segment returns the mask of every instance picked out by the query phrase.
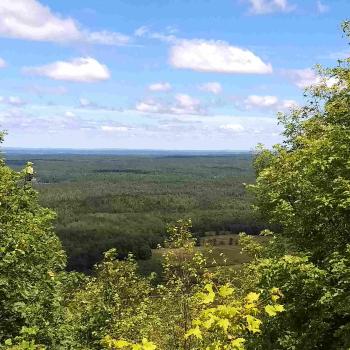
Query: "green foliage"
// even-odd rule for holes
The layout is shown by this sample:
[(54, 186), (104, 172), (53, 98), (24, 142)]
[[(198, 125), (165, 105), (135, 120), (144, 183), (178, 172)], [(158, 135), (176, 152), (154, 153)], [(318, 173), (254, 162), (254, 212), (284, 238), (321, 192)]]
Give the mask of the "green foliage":
[[(284, 297), (285, 312), (264, 324), (261, 339), (249, 345), (251, 349), (285, 349), (292, 350), (331, 349), (344, 350), (350, 347), (350, 311), (349, 307), (350, 283), (349, 265), (350, 221), (350, 59), (339, 61), (338, 67), (327, 69), (316, 67), (321, 77), (320, 83), (306, 90), (307, 104), (279, 117), (284, 127), (285, 142), (281, 145), (276, 145), (271, 152), (260, 147), (255, 163), (257, 178), (256, 184), (249, 187), (256, 196), (256, 207), (263, 215), (266, 220), (281, 227), (280, 233), (272, 236), (268, 244), (264, 246), (255, 246), (245, 236), (242, 241), (247, 249), (252, 251), (255, 261), (248, 266), (244, 276), (251, 276), (249, 283), (264, 290), (277, 286), (283, 291)], [(349, 37), (349, 25), (347, 21), (343, 27)]]
[[(250, 186), (256, 197), (256, 204), (260, 211), (269, 222), (282, 227), (282, 234), (298, 246), (310, 251), (316, 259), (321, 259), (335, 250), (344, 250), (346, 243), (350, 243), (350, 238), (348, 233), (350, 229), (350, 113), (350, 88), (349, 59), (340, 63), (338, 67), (320, 71), (323, 75), (322, 82), (308, 91), (309, 103), (304, 107), (294, 110), (290, 114), (281, 116), (280, 119), (284, 126), (286, 139), (285, 144), (275, 146), (273, 151), (262, 150), (255, 162), (258, 177), (255, 185)], [(326, 86), (330, 78), (338, 82), (331, 87)]]
[(151, 325), (156, 322), (152, 315), (150, 297), (152, 290), (149, 278), (140, 277), (137, 273), (137, 264), (131, 256), (127, 259), (122, 261), (117, 259), (117, 251), (113, 249), (104, 254), (104, 260), (95, 267), (95, 275), (86, 279), (86, 281), (74, 294), (67, 306), (66, 317), (66, 331), (73, 339), (74, 348), (95, 349), (100, 349), (101, 340), (107, 336), (120, 337), (126, 337), (130, 339), (138, 339), (149, 333)]
[(60, 318), (60, 283), (58, 274), (65, 267), (65, 255), (62, 249), (60, 242), (52, 230), (52, 221), (55, 217), (52, 211), (41, 207), (38, 203), (37, 194), (32, 188), (27, 176), (33, 169), (30, 163), (23, 170), (16, 172), (5, 166), (4, 161), (0, 159), (0, 298), (0, 344), (9, 339), (16, 339), (16, 343), (22, 339), (27, 349), (31, 348), (31, 339), (36, 340), (39, 344), (54, 341), (56, 332), (55, 326)]

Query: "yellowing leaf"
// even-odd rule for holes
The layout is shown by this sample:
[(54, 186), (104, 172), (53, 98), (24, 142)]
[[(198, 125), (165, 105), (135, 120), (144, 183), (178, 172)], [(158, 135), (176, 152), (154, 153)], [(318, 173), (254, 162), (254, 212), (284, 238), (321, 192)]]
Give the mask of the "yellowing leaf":
[(251, 292), (246, 296), (246, 299), (248, 303), (253, 303), (257, 301), (258, 301), (258, 300), (260, 296), (260, 294), (259, 293)]
[(185, 334), (185, 337), (186, 339), (191, 336), (193, 336), (199, 339), (202, 339), (201, 329), (200, 331), (199, 327), (196, 327), (191, 329)]
[(148, 341), (147, 339), (143, 338), (142, 342), (143, 350), (154, 350), (156, 349), (156, 345), (153, 343)]
[(133, 344), (132, 346), (132, 350), (143, 350), (143, 346), (139, 344)]
[(262, 322), (262, 321), (250, 315), (248, 315), (246, 316), (247, 324), (248, 324), (247, 327), (248, 330), (253, 333), (261, 333), (260, 326)]
[(279, 299), (280, 299), (280, 296), (278, 295), (272, 295), (271, 298), (272, 301), (275, 302)]
[(202, 323), (202, 321), (198, 319), (194, 319), (192, 322), (193, 325), (196, 326), (200, 326)]
[(127, 347), (131, 344), (127, 341), (123, 340), (116, 340), (114, 341), (113, 342), (113, 346), (117, 348), (122, 348)]
[(215, 299), (215, 294), (213, 290), (213, 288), (211, 284), (207, 284), (205, 287), (205, 289), (209, 292), (207, 293), (201, 293), (200, 295), (201, 300), (202, 298), (202, 303), (207, 304), (212, 303)]
[(219, 295), (225, 298), (226, 297), (232, 295), (234, 291), (234, 288), (228, 287), (230, 286), (226, 284), (226, 285), (220, 287), (219, 291)]
[(265, 308), (265, 312), (271, 317), (277, 316), (275, 315), (277, 314), (273, 305), (266, 305)]
[(284, 309), (283, 305), (277, 304), (275, 305), (266, 305), (265, 308), (265, 312), (271, 317), (273, 317), (277, 315), (277, 313), (284, 311)]
[(207, 320), (203, 322), (203, 326), (207, 329), (210, 329), (215, 322), (216, 320), (216, 316), (215, 318), (212, 314), (211, 317)]
[(227, 332), (227, 330), (230, 325), (230, 321), (228, 319), (224, 318), (225, 319), (219, 319), (219, 321), (217, 323), (218, 326), (223, 329), (226, 334)]
[(283, 312), (285, 310), (283, 305), (277, 304), (275, 306), (275, 310), (278, 312)]
[(238, 350), (244, 350), (245, 348), (243, 344), (244, 344), (245, 340), (244, 338), (237, 338), (231, 341), (231, 347), (232, 345), (233, 349)]
[(272, 288), (271, 288), (270, 292), (273, 294), (280, 294), (281, 293), (279, 288), (274, 287)]

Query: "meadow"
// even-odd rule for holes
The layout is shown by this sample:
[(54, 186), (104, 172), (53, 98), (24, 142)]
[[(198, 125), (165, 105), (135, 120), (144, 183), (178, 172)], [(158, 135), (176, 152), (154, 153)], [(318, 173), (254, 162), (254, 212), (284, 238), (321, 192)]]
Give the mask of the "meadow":
[[(130, 152), (114, 154), (110, 152), (51, 152), (43, 150), (34, 152), (11, 151), (6, 153), (6, 163), (13, 168), (20, 169), (28, 161), (34, 162), (35, 171), (34, 186), (39, 191), (41, 204), (55, 210), (57, 214), (56, 231), (60, 238), (68, 255), (68, 269), (89, 272), (94, 264), (101, 259), (103, 252), (113, 247), (117, 247), (120, 257), (125, 257), (130, 250), (138, 260), (147, 260), (158, 254), (154, 249), (164, 241), (167, 225), (181, 218), (191, 218), (193, 223), (193, 234), (198, 237), (236, 234), (243, 231), (252, 234), (258, 233), (264, 226), (251, 209), (251, 199), (243, 184), (254, 182), (255, 176), (252, 166), (252, 154), (247, 152), (237, 153), (204, 153)], [(227, 244), (228, 249), (234, 248), (234, 244)]]

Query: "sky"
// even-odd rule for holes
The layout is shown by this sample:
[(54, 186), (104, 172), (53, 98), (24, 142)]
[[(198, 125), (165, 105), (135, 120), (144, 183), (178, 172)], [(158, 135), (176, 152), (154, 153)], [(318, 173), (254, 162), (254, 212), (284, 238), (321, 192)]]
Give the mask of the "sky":
[(303, 104), (303, 89), (319, 80), (313, 69), (314, 65), (335, 66), (338, 59), (348, 56), (349, 46), (340, 29), (340, 24), (350, 12), (350, 0), (73, 0), (0, 0), (0, 128), (8, 131), (4, 147), (49, 148), (97, 148), (199, 150), (251, 150), (260, 142), (268, 147), (281, 141), (281, 130), (276, 117), (278, 111), (286, 112), (295, 106)]

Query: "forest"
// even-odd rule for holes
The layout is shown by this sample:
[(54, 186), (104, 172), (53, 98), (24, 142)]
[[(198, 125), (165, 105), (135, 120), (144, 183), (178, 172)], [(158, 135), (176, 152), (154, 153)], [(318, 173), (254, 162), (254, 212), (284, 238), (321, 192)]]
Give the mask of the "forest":
[(29, 161), (35, 164), (34, 186), (39, 192), (40, 203), (44, 206), (54, 209), (57, 214), (55, 229), (67, 253), (69, 269), (87, 272), (101, 259), (104, 251), (117, 246), (119, 257), (126, 257), (129, 251), (138, 259), (146, 260), (150, 258), (154, 249), (165, 240), (166, 225), (184, 217), (192, 219), (192, 233), (196, 237), (237, 234), (243, 231), (250, 234), (257, 234), (265, 227), (251, 209), (251, 196), (245, 191), (243, 183), (253, 183), (255, 176), (252, 164), (252, 153), (223, 153), (215, 154), (171, 153), (157, 152), (141, 155), (137, 152), (133, 155), (109, 155), (100, 151), (98, 155), (89, 153), (71, 154), (49, 154), (43, 150), (38, 154), (19, 153), (12, 151), (5, 154), (6, 165), (18, 170)]
[[(316, 67), (320, 80), (305, 91), (305, 104), (277, 116), (283, 130), (284, 141), (268, 150), (259, 144), (252, 160), (254, 172), (250, 169), (248, 157), (181, 160), (157, 159), (153, 167), (148, 160), (136, 159), (134, 164), (118, 168), (110, 158), (99, 164), (100, 173), (92, 175), (97, 163), (85, 159), (79, 171), (68, 181), (69, 159), (64, 159), (61, 173), (51, 174), (46, 163), (40, 176), (40, 160), (27, 163), (15, 170), (0, 160), (0, 349), (13, 350), (119, 350), (217, 350), (221, 349), (244, 350), (350, 350), (350, 58), (338, 60), (337, 66), (329, 68)], [(73, 219), (57, 218), (53, 210), (47, 208), (48, 203), (55, 203), (59, 215), (73, 208), (81, 220), (80, 208), (99, 208), (102, 213), (138, 208), (141, 215), (148, 202), (163, 221), (169, 219), (162, 211), (170, 193), (174, 195), (177, 186), (185, 188), (173, 210), (175, 220), (168, 225), (160, 249), (162, 269), (160, 278), (154, 273), (140, 275), (135, 255), (120, 253), (116, 245), (105, 252), (90, 274), (67, 270), (67, 256), (57, 232), (65, 225), (72, 227)], [(210, 202), (223, 201), (225, 219), (231, 210), (235, 213), (235, 205), (230, 206), (230, 197), (242, 199), (242, 208), (252, 202), (254, 211), (270, 228), (261, 230), (260, 239), (243, 233), (239, 235), (239, 247), (249, 258), (239, 266), (215, 265), (216, 253), (211, 246), (198, 247), (198, 237), (194, 234), (208, 232), (196, 215), (210, 213)], [(109, 173), (121, 168), (134, 170), (127, 181), (135, 176), (135, 192), (125, 193), (120, 186), (126, 176), (123, 172)], [(198, 194), (209, 201), (202, 209), (192, 189), (193, 174), (186, 177), (185, 166), (200, 172), (194, 176), (200, 184)], [(156, 196), (164, 193), (152, 182), (157, 175), (169, 189), (163, 201)], [(238, 168), (248, 175), (245, 188), (249, 195), (245, 196), (239, 184), (243, 175)], [(218, 176), (218, 168), (227, 166), (229, 162), (233, 168), (219, 170), (223, 177), (211, 182), (210, 176)], [(342, 27), (346, 38), (350, 38), (350, 22), (344, 22)], [(102, 195), (90, 198), (82, 195), (92, 189)], [(95, 177), (110, 181), (111, 188), (101, 186)], [(103, 195), (113, 196), (113, 204), (103, 203)], [(169, 170), (177, 160), (181, 164), (179, 172)], [(65, 209), (69, 194), (77, 202)], [(211, 223), (212, 231), (229, 228)], [(236, 217), (226, 224), (234, 223), (241, 213), (239, 204)], [(134, 198), (140, 193), (144, 194), (139, 205)], [(138, 175), (145, 175), (145, 182), (136, 181)], [(140, 174), (148, 166), (151, 174)], [(119, 204), (121, 192), (127, 198)], [(120, 177), (114, 187), (115, 173)], [(54, 197), (47, 193), (52, 186)], [(1, 141), (7, 136), (1, 132)]]

